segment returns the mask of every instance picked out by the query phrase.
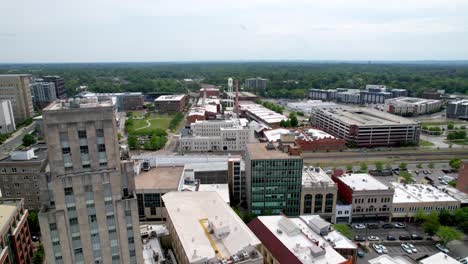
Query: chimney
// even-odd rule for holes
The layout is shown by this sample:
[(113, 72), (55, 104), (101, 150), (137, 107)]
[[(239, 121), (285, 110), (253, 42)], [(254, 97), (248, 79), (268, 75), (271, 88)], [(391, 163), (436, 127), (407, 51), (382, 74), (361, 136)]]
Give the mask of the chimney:
[(236, 87), (235, 96), (236, 96), (235, 99), (235, 111), (238, 117), (239, 117), (239, 113), (238, 98), (238, 81), (236, 78), (235, 83), (235, 89)]

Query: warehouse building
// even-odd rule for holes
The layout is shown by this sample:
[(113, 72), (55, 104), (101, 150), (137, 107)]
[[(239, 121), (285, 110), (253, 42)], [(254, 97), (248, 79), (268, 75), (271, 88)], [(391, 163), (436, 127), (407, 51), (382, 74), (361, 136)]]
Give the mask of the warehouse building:
[(275, 112), (258, 104), (252, 102), (244, 101), (239, 103), (240, 116), (244, 116), (250, 120), (254, 120), (265, 125), (270, 127), (275, 128), (279, 127), (281, 121), (289, 119), (287, 117), (281, 114)]
[(396, 146), (414, 144), (419, 144), (420, 126), (417, 122), (401, 117), (369, 108), (356, 108), (343, 107), (334, 109), (326, 108), (321, 108), (315, 109), (311, 121), (313, 125), (336, 137), (346, 140), (350, 145), (360, 147)]
[(389, 99), (385, 101), (385, 111), (396, 115), (405, 116), (413, 116), (433, 113), (441, 110), (442, 105), (442, 101), (438, 100), (426, 99), (421, 98), (403, 97), (399, 97), (397, 98)]
[(162, 113), (172, 113), (183, 112), (184, 109), (186, 104), (186, 95), (182, 94), (180, 95), (164, 95), (160, 96), (154, 100), (156, 110)]

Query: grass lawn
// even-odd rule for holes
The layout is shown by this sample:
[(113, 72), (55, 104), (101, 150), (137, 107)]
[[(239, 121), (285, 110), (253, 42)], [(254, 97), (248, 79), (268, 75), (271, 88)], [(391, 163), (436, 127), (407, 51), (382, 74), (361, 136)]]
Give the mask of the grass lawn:
[[(150, 131), (158, 128), (164, 130), (168, 129), (170, 121), (172, 120), (173, 116), (174, 115), (160, 114), (152, 113), (148, 118), (142, 119), (134, 119), (134, 120), (133, 130), (140, 132), (143, 130), (147, 131), (146, 130)], [(148, 121), (150, 124), (149, 128), (148, 126)]]
[(446, 142), (449, 144), (464, 145), (468, 145), (468, 138), (466, 138), (463, 140), (464, 139), (458, 140), (452, 140)]
[(421, 147), (430, 147), (435, 145), (432, 143), (433, 142), (427, 141), (420, 139), (419, 144)]

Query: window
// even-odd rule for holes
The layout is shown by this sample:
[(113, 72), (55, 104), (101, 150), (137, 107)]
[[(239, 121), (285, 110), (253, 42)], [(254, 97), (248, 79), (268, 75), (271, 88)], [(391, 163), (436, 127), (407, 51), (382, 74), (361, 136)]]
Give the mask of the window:
[(85, 130), (82, 130), (78, 131), (78, 136), (80, 139), (84, 139), (87, 138), (87, 135)]
[(304, 196), (304, 214), (308, 214), (312, 213), (312, 195), (310, 194), (308, 194)]
[(104, 167), (107, 166), (107, 162), (100, 162), (99, 165), (100, 167)]
[(89, 223), (93, 223), (97, 221), (97, 219), (96, 215), (89, 215), (88, 217)]
[(85, 192), (92, 192), (93, 191), (92, 186), (93, 185), (85, 185), (84, 188)]
[(89, 164), (83, 164), (82, 167), (86, 169), (86, 168), (90, 168), (92, 166)]
[(104, 137), (104, 133), (103, 129), (97, 129), (96, 132), (96, 136), (99, 137)]
[(73, 188), (71, 187), (66, 187), (65, 189), (64, 187), (64, 192), (66, 196), (71, 195), (73, 195)]
[(106, 150), (105, 144), (98, 144), (98, 151), (101, 152), (105, 152)]
[(321, 194), (316, 194), (315, 197), (314, 212), (317, 213), (322, 211), (322, 205), (323, 195)]
[(78, 225), (78, 219), (76, 218), (70, 218), (69, 220), (69, 224), (72, 225)]
[(156, 207), (152, 207), (150, 208), (151, 214), (152, 215), (156, 215)]
[(17, 168), (12, 168), (12, 172), (15, 173), (17, 172)]
[(51, 231), (57, 230), (57, 227), (56, 223), (51, 223), (50, 222), (49, 227)]
[(80, 153), (84, 154), (88, 154), (89, 153), (88, 146), (80, 146)]
[(62, 154), (70, 154), (71, 150), (70, 151), (70, 147), (65, 147), (63, 148), (62, 149)]

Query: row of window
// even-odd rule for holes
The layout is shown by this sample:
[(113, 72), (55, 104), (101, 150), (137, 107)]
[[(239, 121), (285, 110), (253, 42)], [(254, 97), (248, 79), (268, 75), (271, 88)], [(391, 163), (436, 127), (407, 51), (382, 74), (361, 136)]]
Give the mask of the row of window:
[[(365, 201), (365, 199), (363, 198), (355, 198), (354, 201), (355, 204), (363, 204)], [(380, 198), (380, 203), (387, 203), (391, 201), (391, 198), (387, 197), (383, 197), (385, 198)], [(379, 198), (367, 198), (367, 203), (377, 203), (378, 199)]]

